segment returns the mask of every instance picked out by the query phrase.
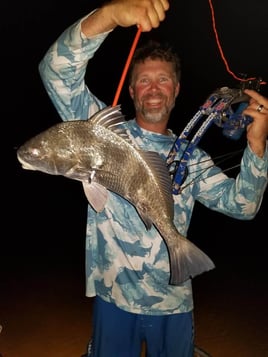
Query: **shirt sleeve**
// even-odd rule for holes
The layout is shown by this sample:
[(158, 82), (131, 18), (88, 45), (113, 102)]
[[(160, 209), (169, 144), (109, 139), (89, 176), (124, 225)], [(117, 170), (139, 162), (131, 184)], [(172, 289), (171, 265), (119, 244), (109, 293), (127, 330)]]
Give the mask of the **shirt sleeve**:
[(199, 186), (197, 200), (210, 209), (223, 213), (234, 218), (246, 220), (253, 219), (256, 215), (260, 208), (264, 193), (266, 189), (267, 185), (268, 159), (268, 149), (266, 144), (266, 151), (264, 157), (260, 158), (254, 154), (248, 144), (243, 153), (240, 165), (240, 171), (234, 179), (227, 176), (218, 168), (214, 166), (213, 168), (206, 173), (206, 177), (199, 182)]
[(97, 111), (103, 108), (106, 105), (94, 95), (85, 84), (85, 76), (88, 63), (110, 32), (106, 32), (88, 39), (81, 31), (81, 23), (84, 18), (82, 18), (64, 31), (49, 49), (39, 64), (39, 72), (45, 88), (50, 98), (62, 120), (76, 120), (87, 119)]

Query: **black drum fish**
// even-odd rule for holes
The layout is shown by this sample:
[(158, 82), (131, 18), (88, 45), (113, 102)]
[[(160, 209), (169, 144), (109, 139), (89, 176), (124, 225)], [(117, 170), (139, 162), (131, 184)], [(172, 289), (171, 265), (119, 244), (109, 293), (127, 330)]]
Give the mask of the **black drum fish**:
[(19, 147), (16, 156), (24, 169), (35, 170), (54, 175), (62, 175), (68, 178), (81, 181), (83, 185), (84, 191), (89, 203), (98, 212), (104, 208), (109, 191), (114, 192), (130, 202), (137, 210), (147, 229), (154, 225), (164, 240), (168, 249), (170, 262), (170, 284), (178, 285), (190, 278), (214, 268), (214, 264), (207, 255), (185, 237), (180, 234), (173, 223), (174, 211), (174, 203), (172, 193), (172, 183), (166, 164), (158, 153), (141, 150), (131, 140), (126, 131), (121, 124), (125, 121), (119, 105), (105, 107), (87, 120), (77, 120), (61, 122), (51, 127), (32, 138)]

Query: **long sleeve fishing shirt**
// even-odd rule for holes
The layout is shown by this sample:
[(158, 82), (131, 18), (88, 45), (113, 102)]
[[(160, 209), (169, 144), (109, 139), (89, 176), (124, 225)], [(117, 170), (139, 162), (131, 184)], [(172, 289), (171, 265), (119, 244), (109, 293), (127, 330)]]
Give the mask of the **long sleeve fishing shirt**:
[[(160, 315), (187, 312), (193, 309), (192, 287), (190, 279), (178, 286), (169, 285), (169, 258), (167, 248), (162, 238), (154, 227), (147, 231), (143, 222), (134, 207), (128, 201), (109, 191), (109, 199), (104, 210), (97, 214), (89, 204), (88, 209), (86, 239), (86, 295), (90, 297), (97, 295), (107, 302), (116, 304), (119, 308), (134, 313)], [(186, 237), (195, 202), (198, 201), (210, 209), (241, 220), (248, 220), (254, 218), (259, 209), (267, 183), (268, 151), (263, 158), (257, 157), (247, 145), (242, 156), (240, 172), (236, 178), (228, 178), (205, 152), (199, 148), (194, 149), (189, 162), (189, 168), (194, 166), (194, 170), (189, 170), (182, 192), (174, 197), (175, 213), (174, 222), (179, 232)], [(85, 83), (85, 79), (88, 63), (109, 33), (104, 33), (88, 39), (81, 32), (81, 20), (65, 30), (47, 52), (39, 65), (40, 74), (46, 89), (62, 120), (85, 120), (107, 105), (91, 92)], [(175, 134), (163, 135), (141, 129), (134, 119), (126, 122), (127, 130), (143, 150), (157, 151), (165, 160), (176, 138)], [(199, 179), (194, 179), (197, 171)], [(177, 155), (181, 155), (180, 150)]]

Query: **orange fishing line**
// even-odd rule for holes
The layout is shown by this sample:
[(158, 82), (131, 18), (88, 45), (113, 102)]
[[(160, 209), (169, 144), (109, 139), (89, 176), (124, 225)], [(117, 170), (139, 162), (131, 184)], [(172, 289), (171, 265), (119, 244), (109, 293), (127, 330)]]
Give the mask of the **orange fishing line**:
[(116, 106), (121, 92), (128, 69), (136, 47), (141, 33), (141, 28), (139, 27), (137, 31), (133, 42), (131, 48), (126, 62), (123, 70), (119, 84), (116, 92), (112, 106)]

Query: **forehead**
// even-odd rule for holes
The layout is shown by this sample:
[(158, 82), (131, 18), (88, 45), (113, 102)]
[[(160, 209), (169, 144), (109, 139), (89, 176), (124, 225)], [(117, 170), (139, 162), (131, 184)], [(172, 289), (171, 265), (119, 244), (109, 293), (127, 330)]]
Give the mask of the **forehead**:
[(135, 76), (139, 76), (148, 74), (152, 73), (157, 74), (170, 74), (174, 73), (174, 71), (172, 63), (164, 60), (158, 59), (151, 59), (149, 58), (144, 61), (139, 62), (135, 64), (133, 71), (135, 75)]

